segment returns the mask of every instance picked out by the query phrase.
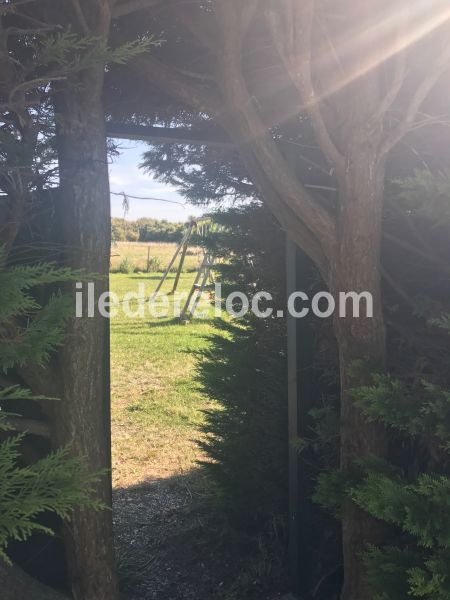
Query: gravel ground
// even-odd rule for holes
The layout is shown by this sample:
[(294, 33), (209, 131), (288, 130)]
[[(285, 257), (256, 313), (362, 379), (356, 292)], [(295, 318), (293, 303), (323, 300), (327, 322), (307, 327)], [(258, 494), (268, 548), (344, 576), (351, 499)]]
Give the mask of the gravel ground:
[(274, 600), (282, 597), (274, 591), (283, 588), (282, 578), (260, 573), (261, 567), (256, 543), (231, 532), (222, 519), (208, 510), (207, 503), (198, 498), (188, 476), (150, 482), (143, 486), (118, 489), (114, 490), (114, 515), (117, 552), (124, 600)]

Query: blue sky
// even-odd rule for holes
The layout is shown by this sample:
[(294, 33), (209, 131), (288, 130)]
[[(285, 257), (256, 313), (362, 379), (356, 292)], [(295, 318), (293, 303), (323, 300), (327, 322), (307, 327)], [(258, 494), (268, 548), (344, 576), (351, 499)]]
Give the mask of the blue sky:
[[(185, 200), (177, 192), (176, 188), (158, 182), (137, 166), (142, 162), (142, 155), (147, 149), (147, 144), (141, 142), (118, 140), (121, 152), (120, 156), (114, 158), (109, 167), (111, 192), (124, 192), (130, 195), (141, 196), (153, 196), (159, 198), (178, 201), (185, 204)], [(162, 219), (174, 222), (185, 222), (190, 215), (201, 216), (202, 210), (187, 204), (185, 208), (176, 204), (146, 200), (138, 200), (130, 199), (130, 209), (125, 218), (133, 220), (143, 217)], [(121, 197), (111, 195), (111, 208), (113, 217), (124, 217)]]

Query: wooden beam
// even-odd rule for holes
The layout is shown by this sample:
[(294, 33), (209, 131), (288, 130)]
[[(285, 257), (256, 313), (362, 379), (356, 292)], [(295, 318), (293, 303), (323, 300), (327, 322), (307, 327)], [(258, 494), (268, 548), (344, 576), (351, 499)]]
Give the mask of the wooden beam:
[(113, 19), (119, 18), (139, 11), (152, 9), (163, 3), (161, 0), (130, 0), (122, 2), (116, 3), (113, 9), (112, 15)]
[(111, 123), (106, 124), (107, 135), (111, 138), (146, 141), (153, 144), (180, 144), (201, 146), (206, 145), (215, 147), (232, 148), (233, 144), (220, 130), (198, 131), (192, 130), (185, 128), (170, 128), (154, 126), (145, 126), (129, 124)]
[[(311, 450), (305, 448), (300, 455), (295, 443), (299, 439), (306, 439), (310, 432), (312, 424), (310, 414), (316, 398), (320, 397), (322, 392), (315, 367), (314, 339), (316, 334), (311, 315), (299, 319), (288, 313), (287, 319), (288, 365), (288, 407), (289, 429), (289, 574), (290, 592), (293, 600), (308, 597), (313, 586), (313, 552), (315, 531), (313, 527), (313, 504), (311, 498), (313, 484), (308, 467)], [(287, 243), (287, 298), (294, 292), (308, 290), (317, 274), (312, 262), (307, 256), (289, 237)]]

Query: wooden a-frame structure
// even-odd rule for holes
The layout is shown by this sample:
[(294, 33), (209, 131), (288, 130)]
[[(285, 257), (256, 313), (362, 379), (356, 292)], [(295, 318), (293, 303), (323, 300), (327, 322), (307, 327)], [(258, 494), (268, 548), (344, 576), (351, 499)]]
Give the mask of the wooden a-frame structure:
[[(177, 290), (188, 249), (191, 243), (193, 234), (196, 233), (199, 237), (203, 237), (210, 231), (211, 225), (211, 220), (207, 217), (202, 217), (198, 219), (191, 218), (186, 227), (184, 234), (173, 255), (156, 288), (151, 297), (151, 301), (156, 298), (179, 256), (180, 258), (172, 288), (169, 294), (174, 294)], [(208, 286), (213, 284), (212, 270), (214, 266), (214, 257), (211, 251), (203, 250), (203, 258), (198, 268), (194, 282), (191, 287), (180, 315), (180, 322), (186, 322), (193, 317), (202, 293)]]

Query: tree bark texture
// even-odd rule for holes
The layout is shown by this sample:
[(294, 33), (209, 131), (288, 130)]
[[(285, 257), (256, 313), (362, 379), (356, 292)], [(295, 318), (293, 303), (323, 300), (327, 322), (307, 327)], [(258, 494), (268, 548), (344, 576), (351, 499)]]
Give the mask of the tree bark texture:
[[(328, 277), (327, 282), (338, 306), (339, 292), (369, 292), (373, 299), (373, 317), (365, 317), (363, 305), (360, 317), (335, 318), (335, 330), (339, 353), (341, 388), (341, 465), (344, 470), (353, 470), (356, 461), (372, 456), (384, 458), (387, 450), (386, 433), (383, 427), (367, 421), (353, 403), (351, 388), (367, 382), (351, 380), (349, 372), (355, 359), (363, 359), (380, 367), (385, 364), (385, 334), (382, 308), (380, 270), (380, 247), (385, 171), (384, 160), (379, 158), (376, 145), (357, 137), (349, 143), (346, 168), (339, 181), (340, 206), (337, 221), (336, 238), (334, 250), (331, 254), (328, 272), (322, 268), (314, 245), (295, 213), (291, 213), (290, 224), (285, 225), (288, 215), (275, 211), (276, 215), (289, 232), (296, 228), (294, 239)], [(376, 544), (381, 541), (384, 529), (381, 524), (355, 506), (350, 500), (344, 505), (342, 530), (345, 574), (342, 600), (370, 600), (371, 594), (366, 582), (363, 555), (369, 544)], [(273, 207), (272, 197), (278, 188), (270, 184), (267, 170), (261, 169), (259, 160), (253, 155), (251, 146), (242, 146), (241, 155), (267, 206)]]
[[(336, 313), (335, 328), (339, 351), (341, 390), (341, 468), (351, 472), (356, 462), (372, 456), (384, 459), (387, 451), (386, 432), (379, 424), (368, 423), (354, 403), (351, 392), (352, 387), (364, 385), (365, 381), (352, 379), (349, 372), (355, 360), (363, 360), (382, 369), (385, 363), (385, 338), (380, 281), (380, 246), (385, 168), (369, 145), (355, 144), (354, 151), (350, 153), (346, 172), (340, 184), (341, 197), (337, 248), (331, 269), (331, 290), (336, 297), (341, 292), (370, 292), (373, 300), (373, 317), (365, 317), (364, 306), (360, 317), (341, 317)], [(345, 572), (342, 598), (346, 600), (367, 600), (372, 597), (365, 578), (363, 555), (369, 544), (376, 544), (382, 541), (383, 530), (381, 524), (365, 513), (348, 500), (344, 503), (342, 529)]]
[[(104, 114), (101, 99), (104, 67), (100, 65), (90, 69), (75, 81), (70, 79), (55, 91), (55, 103), (58, 125), (57, 138), (60, 172), (59, 219), (61, 234), (65, 247), (65, 263), (75, 269), (82, 269), (87, 273), (99, 274), (102, 278), (95, 281), (96, 298), (108, 288), (110, 248), (110, 203)], [(57, 447), (70, 443), (74, 454), (86, 457), (89, 467), (93, 472), (104, 471), (96, 494), (107, 506), (111, 506), (111, 484), (109, 378), (109, 323), (95, 311), (94, 317), (74, 318), (67, 334), (66, 342), (59, 354), (59, 377), (62, 400), (52, 406), (53, 436)], [(75, 600), (114, 600), (118, 595), (113, 545), (112, 515), (110, 511), (76, 510), (65, 532), (70, 577), (71, 591)]]

